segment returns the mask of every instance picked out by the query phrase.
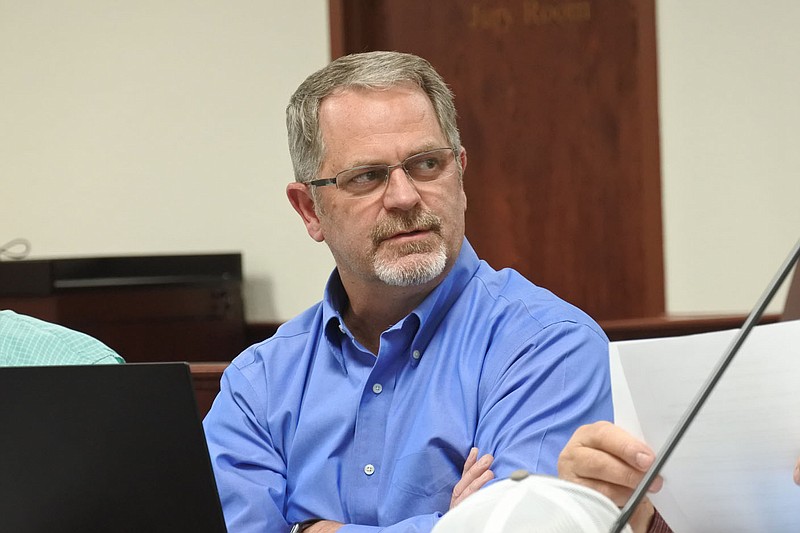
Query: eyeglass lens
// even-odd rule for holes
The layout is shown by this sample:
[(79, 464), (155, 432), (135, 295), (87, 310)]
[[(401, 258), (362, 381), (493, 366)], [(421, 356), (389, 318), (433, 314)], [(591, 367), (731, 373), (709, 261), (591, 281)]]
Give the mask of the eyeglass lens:
[(402, 167), (408, 176), (415, 182), (428, 182), (454, 174), (456, 168), (454, 151), (448, 147), (412, 155), (397, 165), (372, 165), (353, 168), (337, 174), (336, 179), (337, 188), (349, 195), (356, 196), (364, 196), (379, 190), (385, 183), (392, 171), (397, 168)]

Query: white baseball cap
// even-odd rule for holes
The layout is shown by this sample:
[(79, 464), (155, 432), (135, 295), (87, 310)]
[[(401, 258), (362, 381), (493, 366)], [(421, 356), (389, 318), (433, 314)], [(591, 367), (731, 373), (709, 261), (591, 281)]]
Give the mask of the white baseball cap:
[[(502, 480), (480, 490), (446, 513), (433, 529), (433, 533), (608, 533), (621, 512), (609, 498), (590, 488), (550, 476), (532, 475), (525, 471), (516, 471), (510, 478)], [(627, 524), (622, 532), (633, 533)]]

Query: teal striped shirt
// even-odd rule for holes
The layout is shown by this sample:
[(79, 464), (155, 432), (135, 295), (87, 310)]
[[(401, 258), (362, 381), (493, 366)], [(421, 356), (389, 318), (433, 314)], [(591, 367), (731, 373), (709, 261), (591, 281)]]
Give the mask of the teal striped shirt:
[(98, 340), (88, 335), (59, 325), (16, 313), (10, 310), (1, 310), (0, 315), (0, 366), (39, 366), (109, 364), (125, 363), (123, 359), (113, 350)]

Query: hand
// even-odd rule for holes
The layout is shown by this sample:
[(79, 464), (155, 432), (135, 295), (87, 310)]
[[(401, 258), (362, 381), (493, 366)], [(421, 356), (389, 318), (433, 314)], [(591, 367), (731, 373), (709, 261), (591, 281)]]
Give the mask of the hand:
[(340, 529), (344, 524), (338, 522), (326, 520), (323, 520), (312, 525), (308, 529), (304, 530), (308, 533), (334, 533)]
[[(607, 496), (617, 505), (621, 507), (625, 504), (655, 459), (655, 453), (645, 444), (610, 422), (598, 422), (578, 428), (560, 454), (558, 462), (558, 475), (563, 479), (584, 485), (596, 490)], [(648, 499), (644, 499), (636, 509), (629, 522), (635, 533), (646, 532), (654, 514), (654, 508)], [(663, 480), (658, 476), (649, 488), (649, 492), (657, 492), (663, 486)]]
[(478, 490), (488, 482), (494, 478), (494, 474), (489, 468), (493, 461), (493, 456), (489, 454), (484, 455), (478, 460), (478, 448), (473, 447), (470, 451), (463, 468), (461, 480), (454, 487), (451, 498), (450, 509), (452, 509), (460, 503), (466, 498)]

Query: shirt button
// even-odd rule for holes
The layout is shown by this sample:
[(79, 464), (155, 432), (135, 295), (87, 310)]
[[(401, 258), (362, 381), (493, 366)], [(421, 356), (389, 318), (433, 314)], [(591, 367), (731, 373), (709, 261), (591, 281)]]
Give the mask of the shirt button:
[(375, 468), (372, 464), (368, 464), (364, 467), (364, 471), (366, 475), (370, 476), (375, 473)]
[(418, 360), (421, 358), (421, 352), (418, 350), (414, 350), (412, 353), (412, 355), (413, 359)]
[(375, 394), (380, 394), (382, 391), (382, 385), (378, 383), (377, 383), (373, 385), (372, 389)]
[(339, 323), (338, 327), (341, 333), (345, 333), (345, 330), (343, 324)]

